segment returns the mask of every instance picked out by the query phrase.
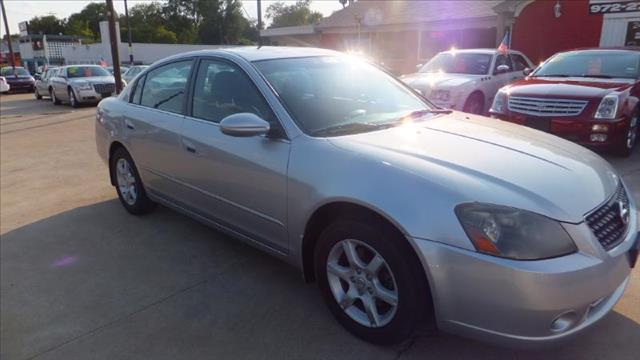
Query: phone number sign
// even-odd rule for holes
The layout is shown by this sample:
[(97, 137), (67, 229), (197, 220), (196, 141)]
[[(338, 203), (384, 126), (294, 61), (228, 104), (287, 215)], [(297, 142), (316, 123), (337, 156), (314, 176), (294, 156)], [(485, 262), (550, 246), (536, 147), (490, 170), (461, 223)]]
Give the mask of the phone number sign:
[(595, 15), (596, 14), (618, 13), (631, 12), (636, 12), (640, 11), (640, 1), (618, 1), (616, 2), (590, 3), (589, 7), (589, 14)]

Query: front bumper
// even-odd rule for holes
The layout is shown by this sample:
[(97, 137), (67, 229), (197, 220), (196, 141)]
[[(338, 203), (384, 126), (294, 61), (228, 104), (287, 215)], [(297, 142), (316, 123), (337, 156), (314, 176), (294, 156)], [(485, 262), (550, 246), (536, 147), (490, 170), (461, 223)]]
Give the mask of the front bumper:
[(74, 89), (75, 95), (76, 93), (76, 98), (79, 103), (96, 103), (100, 101), (104, 98), (106, 98), (114, 95), (114, 93), (108, 93), (102, 94), (97, 92), (93, 89), (85, 90)]
[[(627, 131), (631, 120), (627, 116), (612, 120), (604, 120), (573, 118), (551, 118), (549, 127), (546, 131), (552, 134), (577, 143), (584, 146), (599, 148), (606, 148), (621, 144), (625, 142), (627, 138)], [(490, 114), (495, 118), (523, 125), (525, 125), (526, 119), (531, 119), (535, 121), (536, 117), (517, 114)], [(594, 130), (594, 125), (606, 126), (606, 130)], [(592, 135), (598, 135), (596, 139), (592, 138)], [(542, 121), (547, 119), (540, 118)]]
[[(601, 247), (586, 224), (564, 225), (575, 240), (579, 250), (573, 254), (557, 258), (534, 261), (518, 261), (494, 257), (428, 240), (414, 239), (414, 243), (429, 279), (438, 326), (443, 331), (504, 345), (523, 347), (542, 347), (567, 340), (589, 327), (605, 316), (620, 299), (629, 280), (631, 251), (633, 247), (640, 246), (637, 215), (634, 209), (629, 230), (623, 242), (613, 249), (607, 252)], [(570, 323), (558, 328), (558, 322), (553, 322), (561, 316)]]
[(30, 90), (34, 89), (34, 83), (30, 82), (7, 82), (10, 87), (10, 91), (23, 90)]

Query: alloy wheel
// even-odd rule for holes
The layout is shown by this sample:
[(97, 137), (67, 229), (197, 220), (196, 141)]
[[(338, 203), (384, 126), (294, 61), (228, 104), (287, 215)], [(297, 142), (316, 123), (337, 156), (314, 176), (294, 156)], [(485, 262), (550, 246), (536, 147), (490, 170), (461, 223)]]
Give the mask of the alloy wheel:
[(636, 114), (631, 120), (630, 125), (628, 130), (626, 144), (627, 148), (632, 149), (635, 144), (636, 144), (638, 132), (638, 119), (640, 115)]
[(68, 91), (70, 105), (73, 107), (76, 107), (76, 101), (75, 96), (72, 90), (70, 88)]
[(133, 174), (132, 168), (127, 160), (123, 158), (117, 159), (116, 168), (116, 173), (118, 188), (123, 199), (126, 203), (132, 206), (136, 203), (137, 197), (137, 192), (135, 176)]
[(365, 327), (376, 328), (385, 326), (394, 318), (398, 304), (398, 287), (392, 271), (385, 260), (375, 249), (361, 241), (353, 239), (345, 239), (336, 243), (332, 248), (329, 254), (326, 267), (328, 283), (335, 300), (350, 318)]

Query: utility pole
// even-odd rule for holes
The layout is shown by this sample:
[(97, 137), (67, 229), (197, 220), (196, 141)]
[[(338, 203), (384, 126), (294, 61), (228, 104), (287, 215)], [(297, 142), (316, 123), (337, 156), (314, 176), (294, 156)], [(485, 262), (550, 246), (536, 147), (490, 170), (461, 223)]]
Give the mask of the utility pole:
[(7, 38), (8, 46), (10, 54), (10, 57), (11, 65), (13, 69), (13, 73), (15, 74), (15, 60), (10, 33), (4, 5), (4, 1), (0, 0), (0, 4), (2, 11), (2, 15), (5, 26), (5, 30)]
[(115, 78), (116, 89), (116, 93), (119, 94), (122, 89), (122, 83), (120, 69), (119, 53), (118, 44), (117, 34), (115, 26), (115, 12), (113, 6), (113, 0), (106, 0), (109, 31), (113, 68), (113, 74)]
[(258, 28), (258, 46), (261, 47), (262, 45), (261, 33), (260, 33), (262, 29), (262, 17), (261, 4), (261, 0), (257, 0), (257, 4)]
[(130, 64), (132, 67), (134, 63), (134, 59), (132, 47), (132, 34), (131, 29), (129, 23), (129, 17), (128, 13), (127, 0), (124, 0), (125, 12), (126, 25), (128, 33), (128, 48)]

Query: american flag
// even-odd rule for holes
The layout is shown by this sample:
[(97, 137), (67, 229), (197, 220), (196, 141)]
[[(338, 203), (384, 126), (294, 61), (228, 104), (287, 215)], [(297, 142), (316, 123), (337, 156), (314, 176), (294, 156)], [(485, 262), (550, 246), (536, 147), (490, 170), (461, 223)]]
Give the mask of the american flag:
[(508, 43), (509, 41), (509, 32), (507, 31), (504, 36), (502, 41), (498, 47), (497, 50), (502, 53), (506, 53), (508, 51), (509, 47)]

